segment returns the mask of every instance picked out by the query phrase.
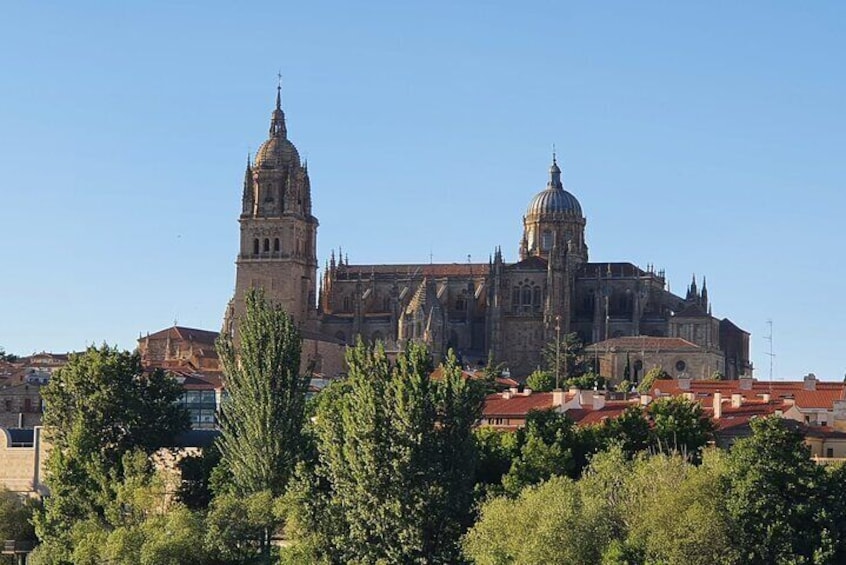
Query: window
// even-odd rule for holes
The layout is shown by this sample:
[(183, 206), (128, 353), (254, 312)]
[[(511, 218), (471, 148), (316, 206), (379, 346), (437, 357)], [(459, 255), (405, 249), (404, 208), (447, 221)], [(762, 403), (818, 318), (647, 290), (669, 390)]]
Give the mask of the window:
[(826, 457), (829, 458), (833, 458), (834, 456), (834, 452), (833, 448), (826, 448)]
[(270, 248), (270, 240), (267, 238), (265, 238), (263, 242), (263, 251), (265, 252), (269, 252)]
[(343, 312), (347, 312), (351, 311), (351, 305), (350, 307), (351, 302), (349, 296), (345, 296), (343, 299)]
[(541, 242), (541, 249), (546, 252), (552, 248), (552, 239), (553, 241), (552, 233), (548, 230), (542, 231)]
[(259, 239), (255, 238), (253, 244), (253, 254), (258, 256), (259, 252)]
[(273, 251), (275, 252), (279, 252), (280, 250), (280, 242), (279, 238), (274, 238)]
[(466, 301), (464, 297), (463, 296), (459, 296), (456, 300), (455, 306), (456, 310), (461, 311), (465, 311), (466, 309)]
[(681, 360), (679, 360), (675, 363), (675, 367), (678, 372), (682, 372), (686, 370), (686, 365), (685, 361)]

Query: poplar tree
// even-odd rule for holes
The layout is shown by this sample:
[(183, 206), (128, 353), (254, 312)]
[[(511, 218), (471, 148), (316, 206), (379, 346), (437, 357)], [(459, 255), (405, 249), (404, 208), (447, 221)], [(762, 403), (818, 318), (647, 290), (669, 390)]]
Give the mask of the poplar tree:
[[(374, 348), (360, 343), (347, 353), (348, 379), (331, 391), (332, 402), (319, 402), (314, 422), (317, 462), (299, 486), (296, 520), (301, 536), (298, 552), (300, 561), (342, 563), (461, 563), (458, 540), (469, 523), (476, 458), (472, 429), (480, 414), (483, 387), (463, 379), (454, 355), (448, 355), (442, 380), (430, 381), (431, 359), (425, 346), (411, 343), (392, 365), (380, 344)], [(302, 555), (307, 547), (312, 554)]]
[(229, 473), (235, 492), (240, 495), (249, 495), (268, 490), (276, 497), (283, 492), (300, 452), (305, 399), (309, 378), (300, 374), (301, 337), (290, 316), (278, 305), (269, 302), (261, 289), (252, 289), (245, 296), (246, 306), (244, 316), (238, 320), (238, 343), (229, 335), (221, 335), (216, 346), (223, 366), (224, 382), (228, 397), (222, 404), (220, 450), (224, 467)]

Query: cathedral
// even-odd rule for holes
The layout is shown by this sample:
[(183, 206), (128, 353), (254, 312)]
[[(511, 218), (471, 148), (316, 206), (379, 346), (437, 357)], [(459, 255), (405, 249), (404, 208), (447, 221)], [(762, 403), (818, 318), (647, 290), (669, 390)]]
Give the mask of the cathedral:
[[(707, 378), (716, 372), (731, 380), (750, 373), (749, 334), (726, 319), (713, 317), (704, 278), (700, 286), (694, 278), (684, 297), (670, 293), (664, 272), (626, 262), (590, 262), (585, 235), (586, 219), (578, 199), (563, 187), (561, 170), (553, 154), (545, 187), (532, 197), (522, 218), (523, 230), (517, 263), (506, 263), (498, 246), (487, 263), (413, 264), (355, 264), (333, 251), (318, 282), (317, 236), (318, 220), (313, 214), (308, 170), (288, 136), (279, 87), (267, 139), (247, 164), (243, 188), (235, 295), (227, 311), (224, 328), (237, 336), (237, 321), (244, 308), (244, 293), (251, 287), (262, 287), (270, 299), (281, 304), (300, 325), (307, 353), (320, 370), (322, 357), (335, 346), (354, 343), (357, 338), (383, 342), (388, 350), (397, 350), (410, 340), (426, 342), (437, 359), (453, 348), (465, 362), (476, 364), (492, 356), (510, 369), (512, 376), (524, 377), (540, 366), (543, 346), (574, 331), (590, 352), (607, 363), (606, 377), (621, 379), (620, 354), (625, 353), (627, 365), (634, 362), (635, 372), (650, 368), (660, 356), (662, 367), (673, 376)], [(336, 370), (323, 363), (325, 374)]]

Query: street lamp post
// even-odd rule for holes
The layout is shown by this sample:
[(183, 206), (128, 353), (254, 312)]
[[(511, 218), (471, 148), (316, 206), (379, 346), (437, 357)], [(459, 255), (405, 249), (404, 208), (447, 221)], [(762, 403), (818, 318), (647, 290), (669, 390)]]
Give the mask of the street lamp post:
[(556, 389), (560, 389), (560, 323), (560, 315), (556, 315), (556, 357), (555, 377), (556, 381)]

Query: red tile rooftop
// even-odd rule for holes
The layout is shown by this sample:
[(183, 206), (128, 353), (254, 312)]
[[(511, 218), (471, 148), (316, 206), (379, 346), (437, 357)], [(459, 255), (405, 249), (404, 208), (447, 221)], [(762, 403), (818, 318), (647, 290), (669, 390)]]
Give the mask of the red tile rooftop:
[(532, 410), (543, 410), (552, 408), (553, 393), (534, 393), (526, 395), (518, 393), (506, 399), (501, 393), (490, 394), (486, 397), (483, 410), (483, 417), (487, 418), (504, 417), (524, 417)]

